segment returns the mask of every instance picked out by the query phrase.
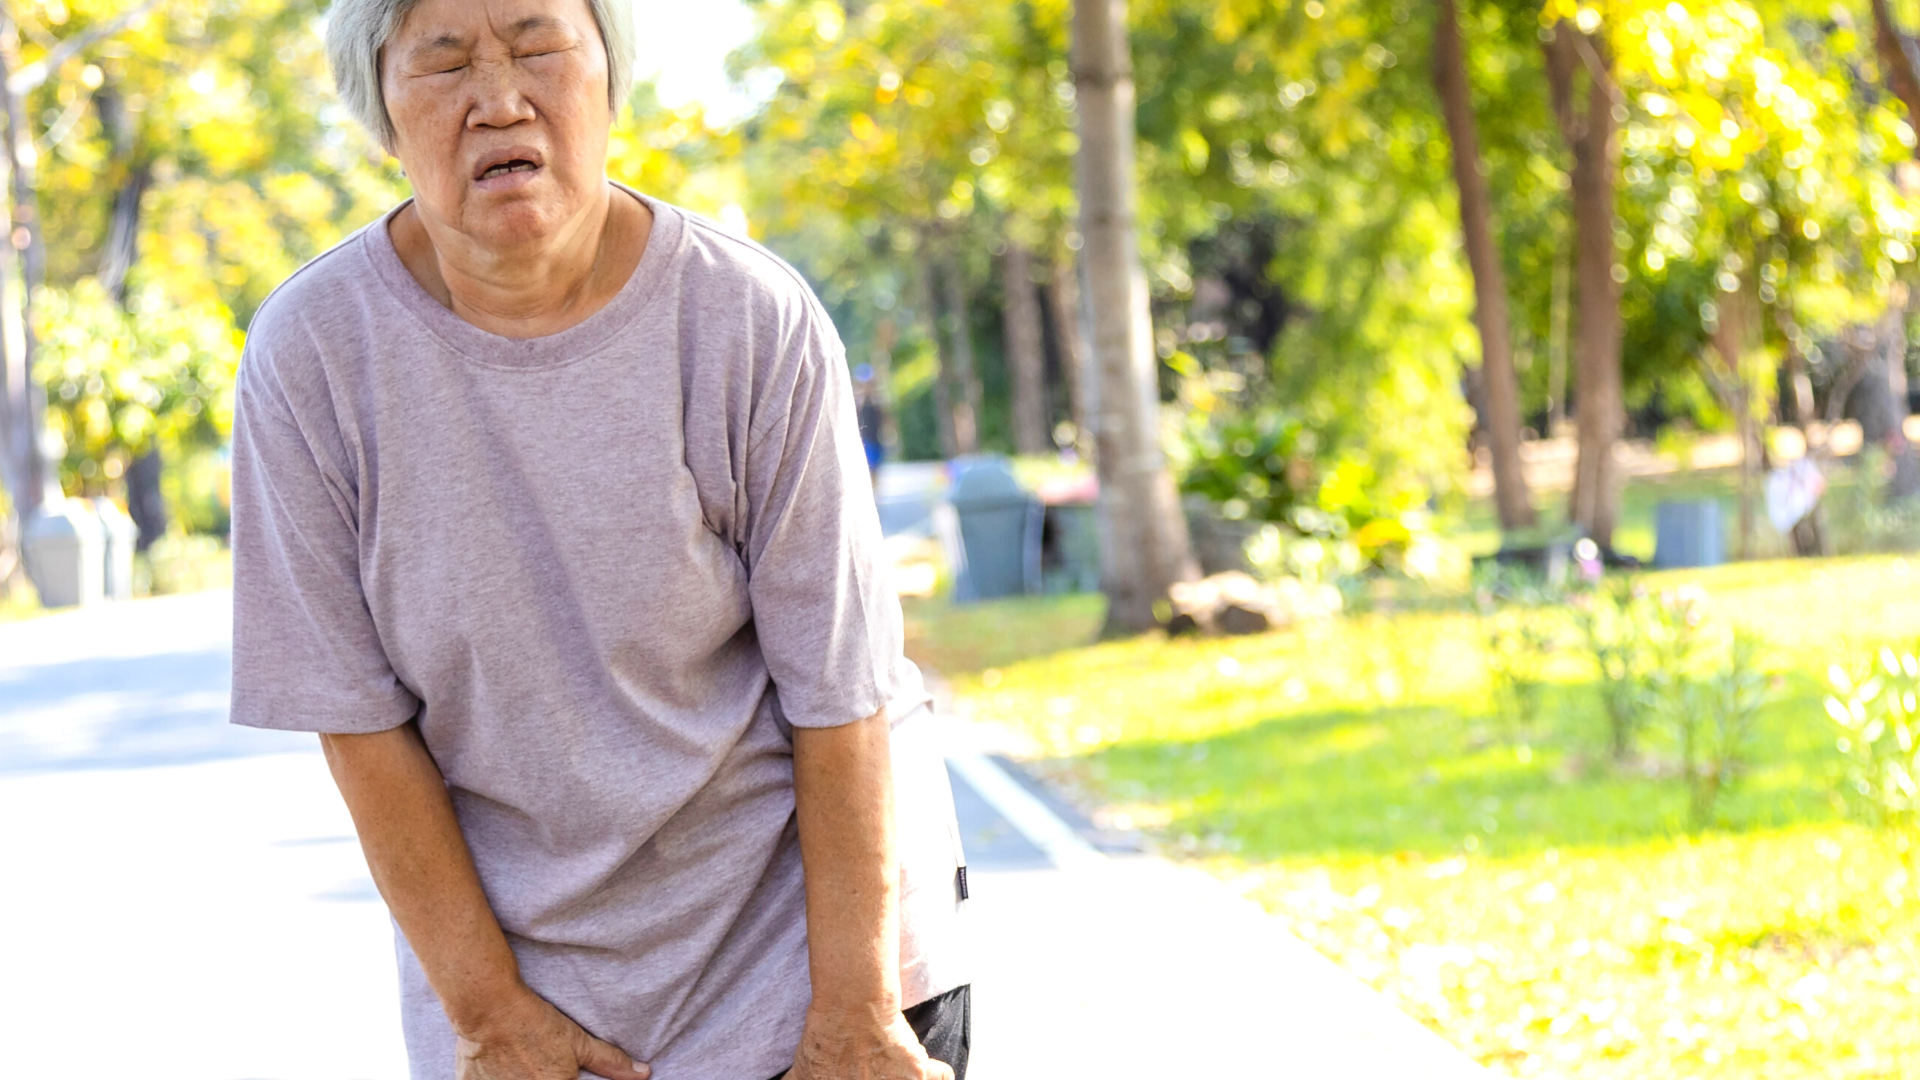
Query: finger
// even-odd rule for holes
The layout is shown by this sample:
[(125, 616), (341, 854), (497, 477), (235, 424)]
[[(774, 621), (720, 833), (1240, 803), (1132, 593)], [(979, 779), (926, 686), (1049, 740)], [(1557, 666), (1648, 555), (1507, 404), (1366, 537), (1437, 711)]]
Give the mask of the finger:
[(652, 1072), (649, 1065), (639, 1062), (623, 1051), (605, 1042), (590, 1036), (585, 1036), (582, 1051), (577, 1054), (579, 1067), (603, 1080), (649, 1080)]
[(955, 1080), (954, 1070), (947, 1064), (937, 1060), (930, 1059), (923, 1075), (926, 1080)]

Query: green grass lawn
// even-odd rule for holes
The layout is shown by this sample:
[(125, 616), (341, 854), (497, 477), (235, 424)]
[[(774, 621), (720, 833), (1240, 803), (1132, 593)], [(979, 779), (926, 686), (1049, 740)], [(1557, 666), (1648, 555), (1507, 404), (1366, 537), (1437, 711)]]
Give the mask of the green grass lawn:
[[(1738, 475), (1735, 469), (1701, 469), (1634, 478), (1622, 488), (1619, 520), (1613, 539), (1617, 551), (1650, 563), (1655, 553), (1655, 516), (1661, 502), (1711, 500), (1720, 503), (1728, 558), (1737, 556)], [(1910, 520), (1881, 520), (1871, 495), (1876, 483), (1861, 473), (1862, 465), (1850, 459), (1833, 469), (1825, 505), (1830, 541), (1838, 554), (1881, 552), (1913, 547), (1920, 540)], [(1494, 501), (1489, 498), (1470, 501), (1463, 512), (1448, 522), (1450, 537), (1472, 555), (1490, 555), (1503, 545)], [(1566, 492), (1535, 491), (1534, 502), (1542, 524), (1513, 536), (1512, 541), (1517, 547), (1566, 537)], [(1755, 507), (1757, 522), (1755, 555), (1764, 558), (1790, 555), (1790, 542), (1767, 524), (1764, 494), (1757, 491)]]
[[(1614, 534), (1614, 546), (1620, 552), (1649, 562), (1655, 553), (1655, 509), (1660, 502), (1712, 499), (1721, 503), (1730, 545), (1737, 519), (1738, 480), (1734, 470), (1702, 470), (1636, 478), (1622, 489), (1619, 521)], [(1472, 500), (1456, 525), (1454, 539), (1473, 555), (1492, 554), (1503, 544), (1495, 505), (1491, 499)], [(1566, 533), (1566, 492), (1535, 492), (1534, 500), (1542, 525), (1513, 539), (1519, 545), (1559, 538)], [(1764, 521), (1764, 505), (1760, 510)]]
[(954, 606), (942, 600), (905, 599), (906, 651), (913, 660), (944, 675), (965, 675), (1083, 645), (1095, 639), (1104, 616), (1104, 599), (1097, 595), (1074, 595), (1039, 599), (1021, 599), (971, 606)]
[(932, 605), (909, 610), (914, 655), (951, 678), (962, 711), (1018, 735), (1034, 767), (1081, 798), (1106, 824), (1143, 829), (1170, 853), (1200, 862), (1267, 906), (1301, 936), (1483, 1061), (1515, 1076), (1651, 1079), (1920, 1076), (1920, 1031), (1902, 1021), (1920, 1004), (1920, 893), (1884, 839), (1851, 821), (1835, 796), (1839, 765), (1821, 703), (1826, 666), (1860, 659), (1875, 645), (1920, 641), (1920, 565), (1886, 557), (1819, 562), (1756, 563), (1648, 579), (1658, 587), (1695, 583), (1708, 590), (1713, 617), (1766, 635), (1779, 699), (1766, 713), (1750, 767), (1707, 829), (1688, 828), (1685, 787), (1662, 765), (1663, 747), (1628, 767), (1611, 763), (1589, 664), (1572, 651), (1556, 658), (1543, 721), (1520, 733), (1494, 719), (1477, 616), (1449, 610), (1364, 615), (1250, 639), (1097, 642), (1099, 603), (1082, 598), (953, 609)]

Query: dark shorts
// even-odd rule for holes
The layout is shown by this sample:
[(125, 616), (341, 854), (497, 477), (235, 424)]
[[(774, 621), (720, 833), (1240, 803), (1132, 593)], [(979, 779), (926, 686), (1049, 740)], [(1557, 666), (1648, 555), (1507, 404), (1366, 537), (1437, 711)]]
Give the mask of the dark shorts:
[(971, 1041), (970, 1002), (970, 986), (964, 986), (904, 1011), (904, 1015), (930, 1057), (947, 1064), (952, 1068), (956, 1080), (965, 1080)]

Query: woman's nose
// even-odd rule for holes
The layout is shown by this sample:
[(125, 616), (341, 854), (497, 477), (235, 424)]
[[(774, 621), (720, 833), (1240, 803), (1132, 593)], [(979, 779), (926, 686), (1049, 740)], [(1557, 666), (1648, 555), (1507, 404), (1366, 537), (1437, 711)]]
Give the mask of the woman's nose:
[(535, 118), (535, 111), (520, 82), (527, 75), (510, 62), (488, 62), (475, 63), (471, 68), (470, 89), (472, 100), (468, 115), (468, 127), (505, 127)]

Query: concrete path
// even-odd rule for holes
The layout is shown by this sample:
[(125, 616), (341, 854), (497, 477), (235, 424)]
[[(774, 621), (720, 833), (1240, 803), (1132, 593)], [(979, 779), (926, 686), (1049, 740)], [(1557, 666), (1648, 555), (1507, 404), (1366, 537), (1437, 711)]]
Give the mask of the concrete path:
[(956, 749), (950, 759), (974, 883), (973, 940), (978, 959), (976, 1057), (978, 1080), (1053, 1080), (1072, 1077), (1286, 1078), (1300, 1080), (1487, 1080), (1479, 1066), (1288, 933), (1255, 904), (1235, 895), (1213, 878), (1148, 855), (1104, 853), (1093, 846), (1091, 828), (1076, 828), (998, 762)]
[(127, 1074), (162, 1080), (396, 1080), (405, 1076), (389, 924), (313, 738), (248, 731), (227, 726), (228, 597), (212, 594), (130, 604), (0, 626), (0, 925), (9, 928), (0, 953), (0, 1077), (28, 1080)]
[[(0, 1077), (22, 1080), (126, 1072), (151, 1080), (402, 1080), (406, 1068), (398, 1034), (390, 927), (312, 737), (246, 731), (227, 726), (228, 597), (210, 594), (128, 604), (0, 627), (0, 964)], [(1472, 1078), (1479, 1070), (1209, 878), (1145, 856), (1107, 856), (995, 762), (969, 751), (956, 731), (953, 776), (972, 867), (977, 1010), (975, 1080), (1066, 1080), (1110, 1076), (1341, 1078)]]

